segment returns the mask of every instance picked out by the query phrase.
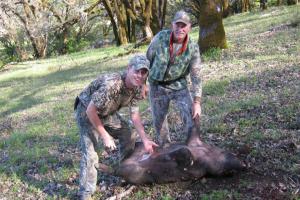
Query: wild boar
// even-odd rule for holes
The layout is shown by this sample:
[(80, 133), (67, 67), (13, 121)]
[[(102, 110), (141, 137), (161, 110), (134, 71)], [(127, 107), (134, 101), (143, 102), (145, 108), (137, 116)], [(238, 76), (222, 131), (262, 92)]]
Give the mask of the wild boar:
[(171, 144), (167, 147), (161, 148), (157, 148), (153, 154), (149, 154), (145, 151), (142, 143), (137, 143), (134, 151), (131, 156), (120, 163), (120, 165), (116, 171), (116, 175), (120, 176), (130, 183), (137, 184), (162, 183), (175, 182), (185, 180), (197, 179), (207, 175), (217, 175), (217, 176), (225, 174), (229, 172), (243, 170), (245, 166), (237, 157), (232, 154), (217, 147), (203, 143), (200, 139), (198, 130), (195, 127), (187, 144)]

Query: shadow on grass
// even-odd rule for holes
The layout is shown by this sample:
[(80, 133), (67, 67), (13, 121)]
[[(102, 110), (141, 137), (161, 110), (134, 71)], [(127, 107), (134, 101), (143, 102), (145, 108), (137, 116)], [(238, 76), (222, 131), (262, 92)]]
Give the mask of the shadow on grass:
[[(211, 130), (215, 126), (225, 124), (224, 132), (228, 137), (223, 141), (239, 139), (230, 132), (230, 128), (240, 123), (240, 119), (254, 119), (259, 118), (260, 122), (249, 123), (255, 129), (266, 128), (299, 130), (299, 126), (293, 126), (298, 124), (299, 113), (299, 76), (300, 70), (298, 66), (286, 66), (286, 68), (278, 70), (271, 70), (265, 71), (259, 74), (246, 76), (235, 80), (227, 81), (217, 81), (204, 85), (204, 96), (203, 101), (204, 115), (218, 119), (215, 121), (211, 120), (211, 124), (204, 124), (208, 132), (222, 132), (222, 125), (217, 129)], [(13, 172), (23, 182), (41, 191), (50, 196), (57, 196), (65, 198), (73, 198), (78, 188), (78, 163), (79, 159), (78, 150), (78, 136), (75, 129), (70, 130), (71, 133), (67, 135), (50, 135), (53, 131), (50, 125), (49, 135), (43, 135), (27, 133), (16, 133), (7, 139), (2, 139), (0, 148), (9, 153), (9, 160), (2, 160), (0, 172), (10, 176)], [(86, 68), (82, 74), (82, 69), (77, 68), (56, 72), (43, 77), (33, 78), (33, 82), (39, 82), (34, 91), (22, 98), (24, 103), (6, 111), (6, 114), (24, 109), (27, 105), (33, 106), (42, 103), (43, 99), (39, 99), (35, 100), (34, 95), (39, 91), (44, 90), (48, 87), (57, 86), (68, 82), (73, 83), (77, 82), (78, 78), (90, 79), (94, 74), (94, 68)], [(195, 195), (212, 191), (218, 187), (222, 187), (231, 190), (232, 185), (227, 185), (225, 181), (233, 179), (218, 178), (213, 181), (224, 183), (214, 188), (208, 188), (204, 191), (198, 188), (190, 192)], [(50, 172), (58, 177), (55, 179), (38, 175), (40, 174), (46, 174)], [(25, 84), (20, 90), (30, 90), (30, 84)], [(21, 85), (26, 79), (14, 79)], [(257, 99), (256, 96), (263, 97)], [(247, 125), (245, 120), (242, 122)], [(238, 188), (239, 184), (234, 186)]]
[[(13, 87), (14, 89), (7, 99), (1, 100), (0, 105), (9, 107), (1, 113), (3, 117), (4, 116), (26, 109), (33, 107), (39, 104), (46, 103), (50, 101), (43, 95), (55, 87), (59, 87), (60, 85), (71, 84), (78, 84), (78, 82), (85, 82), (88, 80), (92, 81), (94, 79), (100, 74), (105, 72), (114, 71), (120, 71), (126, 67), (124, 66), (107, 66), (104, 64), (101, 70), (102, 65), (91, 66), (91, 63), (85, 63), (80, 66), (64, 70), (60, 70), (43, 76), (33, 77), (13, 78), (9, 80), (0, 82), (2, 88), (9, 87)], [(54, 94), (49, 96), (59, 96), (58, 92), (54, 92)], [(84, 84), (80, 89), (80, 90), (86, 86)], [(61, 93), (62, 92), (69, 92), (62, 89)], [(23, 93), (29, 91), (31, 91), (26, 94)], [(13, 100), (14, 104), (11, 104)]]
[[(268, 70), (258, 74), (241, 77), (224, 84), (224, 80), (204, 85), (203, 92), (203, 96), (202, 139), (206, 142), (213, 143), (220, 147), (231, 150), (236, 153), (240, 153), (239, 148), (240, 143), (249, 145), (248, 153), (241, 152), (240, 158), (252, 164), (248, 171), (233, 175), (232, 177), (223, 177), (200, 181), (190, 183), (187, 187), (181, 189), (183, 192), (189, 190), (195, 199), (197, 199), (205, 194), (210, 194), (220, 190), (226, 190), (242, 199), (251, 199), (253, 193), (257, 192), (255, 197), (264, 197), (268, 192), (272, 192), (271, 187), (262, 192), (261, 187), (266, 187), (271, 184), (276, 184), (289, 176), (298, 176), (298, 172), (293, 170), (293, 166), (298, 165), (299, 157), (294, 144), (299, 144), (300, 140), (300, 106), (299, 102), (300, 96), (299, 90), (300, 82), (299, 78), (300, 68), (297, 66), (286, 66), (285, 68), (277, 70)], [(285, 193), (275, 192), (279, 199), (291, 199), (292, 188)], [(251, 192), (244, 190), (245, 186), (250, 187), (252, 183), (256, 183), (261, 181), (262, 178), (266, 181), (252, 188)], [(284, 150), (278, 147), (283, 143), (292, 144)], [(286, 169), (281, 166), (292, 166)], [(275, 177), (271, 174), (276, 174), (279, 176)], [(253, 161), (246, 160), (253, 159)]]
[[(204, 86), (204, 99), (203, 104), (204, 110), (204, 114), (208, 116), (214, 116), (220, 114), (220, 120), (225, 124), (229, 123), (238, 124), (239, 119), (248, 117), (253, 118), (262, 117), (262, 121), (272, 121), (280, 128), (290, 128), (284, 124), (294, 123), (297, 118), (299, 109), (299, 94), (297, 94), (297, 86), (299, 86), (299, 81), (298, 77), (299, 71), (297, 65), (279, 70), (266, 71), (256, 76), (252, 75), (247, 77), (242, 77), (236, 80), (215, 82)], [(78, 137), (73, 129), (72, 134), (64, 135), (50, 135), (42, 136), (36, 133), (21, 136), (21, 133), (17, 133), (9, 138), (2, 141), (0, 147), (5, 151), (9, 151), (9, 158), (1, 161), (1, 172), (11, 176), (14, 172), (22, 182), (35, 188), (50, 196), (69, 198), (74, 198), (78, 187), (78, 167), (79, 163), (78, 146)], [(66, 80), (63, 75), (58, 78), (56, 72), (47, 77), (48, 85), (64, 84)], [(77, 69), (63, 72), (69, 82), (74, 82), (78, 79), (74, 76), (81, 70)], [(296, 106), (294, 111), (293, 109), (283, 118), (278, 118), (276, 114), (290, 105)], [(256, 94), (264, 96), (264, 101), (260, 102), (251, 102), (247, 101), (250, 96)], [(232, 179), (217, 178), (216, 182), (223, 181), (222, 185), (229, 189), (232, 186), (226, 186), (226, 180)], [(195, 196), (202, 192), (196, 187), (190, 191)], [(214, 109), (205, 109), (210, 100)], [(83, 75), (90, 79), (89, 72)], [(33, 94), (40, 89), (48, 86), (40, 86)], [(264, 124), (258, 124), (254, 128), (258, 128)], [(245, 102), (236, 104), (232, 105), (233, 102)], [(16, 110), (23, 109), (19, 105)], [(214, 190), (207, 189), (204, 193)], [(53, 174), (58, 174), (54, 180)], [(28, 97), (28, 104), (32, 100)], [(46, 79), (46, 77), (41, 77), (38, 79)], [(275, 109), (269, 110), (275, 105)], [(231, 122), (227, 121), (229, 116)], [(257, 111), (258, 107), (262, 110)], [(220, 85), (221, 89), (215, 89), (219, 87)], [(269, 104), (269, 107), (263, 107)], [(273, 89), (274, 93), (270, 93)], [(261, 115), (265, 111), (265, 115)], [(36, 105), (33, 102), (32, 106)], [(66, 176), (60, 179), (60, 177)]]
[(223, 80), (214, 82), (213, 84), (205, 84), (203, 90), (204, 95), (203, 102), (203, 129), (209, 133), (213, 133), (217, 132), (223, 134), (229, 134), (234, 129), (240, 126), (246, 120), (248, 124), (247, 127), (254, 131), (262, 128), (267, 129), (269, 128), (299, 130), (300, 114), (299, 116), (300, 110), (299, 106), (300, 93), (296, 91), (300, 84), (300, 80), (297, 77), (300, 72), (299, 66), (285, 66), (287, 67), (279, 70), (268, 70), (258, 74), (254, 74), (247, 76), (228, 82)]
[[(18, 186), (26, 193), (32, 193), (38, 197), (44, 199), (46, 195), (58, 198), (67, 197), (70, 199), (74, 199), (78, 189), (78, 176), (76, 171), (79, 155), (78, 139), (79, 139), (78, 135), (72, 133), (65, 136), (59, 135), (45, 135), (41, 136), (36, 133), (32, 134), (28, 133), (20, 135), (22, 133), (15, 133), (6, 141), (1, 141), (1, 148), (8, 152), (9, 156), (6, 160), (1, 160), (0, 174), (4, 174), (8, 177), (15, 177), (11, 180), (19, 179), (23, 185)], [(6, 189), (4, 184), (1, 189)], [(41, 190), (43, 194), (40, 194)]]

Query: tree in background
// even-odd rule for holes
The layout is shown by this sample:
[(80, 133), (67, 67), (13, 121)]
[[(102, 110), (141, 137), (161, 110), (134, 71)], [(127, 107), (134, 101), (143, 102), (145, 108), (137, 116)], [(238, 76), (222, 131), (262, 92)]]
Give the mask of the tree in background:
[(287, 4), (289, 5), (293, 5), (298, 4), (298, 0), (287, 0)]
[(118, 45), (123, 45), (129, 42), (136, 42), (136, 38), (137, 28), (141, 30), (143, 34), (141, 41), (146, 42), (150, 42), (154, 34), (163, 28), (166, 14), (167, 0), (154, 0), (156, 1), (148, 0), (112, 0), (114, 1), (107, 0), (103, 0), (102, 2), (110, 18), (113, 28), (115, 39)]
[(51, 12), (52, 20), (51, 22), (55, 24), (52, 28), (53, 34), (53, 38), (56, 38), (54, 47), (58, 52), (60, 54), (65, 54), (71, 51), (72, 52), (76, 45), (76, 44), (80, 44), (82, 38), (90, 31), (93, 26), (93, 23), (88, 23), (96, 18), (101, 16), (99, 5), (102, 0), (96, 0), (84, 1), (77, 0), (70, 1), (62, 0), (58, 0), (54, 2), (44, 1), (49, 11)]
[(260, 0), (260, 8), (263, 10), (267, 9), (267, 0)]
[(222, 0), (222, 10), (223, 16), (224, 18), (229, 16), (230, 13), (229, 0)]
[[(193, 25), (198, 24), (200, 28), (199, 35), (199, 44), (202, 51), (203, 52), (212, 47), (226, 48), (226, 41), (222, 18), (231, 14), (249, 11), (257, 2), (264, 10), (266, 7), (266, 0), (196, 0), (191, 0), (187, 1), (181, 0), (76, 0), (4, 0), (0, 2), (0, 41), (5, 53), (11, 61), (32, 59), (33, 58), (43, 58), (49, 55), (58, 55), (78, 51), (84, 48), (95, 47), (100, 47), (104, 44), (111, 44), (114, 42), (118, 45), (133, 43), (144, 44), (150, 41), (154, 35), (162, 29), (169, 25), (176, 11), (184, 9), (192, 14), (192, 19)], [(299, 2), (297, 0), (274, 0), (268, 5), (291, 5)]]
[(222, 2), (219, 0), (190, 0), (189, 3), (194, 13), (197, 17), (199, 28), (200, 28), (199, 33), (199, 38), (198, 43), (200, 48), (201, 54), (214, 47), (223, 49), (227, 48), (227, 44), (226, 39), (225, 32), (223, 24)]
[(8, 16), (13, 16), (13, 18), (9, 18), (9, 21), (14, 24), (19, 23), (29, 39), (31, 43), (34, 53), (34, 58), (43, 58), (46, 56), (46, 52), (48, 41), (48, 33), (50, 25), (48, 19), (48, 15), (49, 13), (42, 2), (32, 1), (27, 0), (19, 1), (15, 1), (11, 1), (1, 2), (0, 7), (4, 14)]
[(165, 19), (167, 12), (167, 0), (157, 0), (159, 1), (154, 1), (152, 7), (152, 19), (153, 19), (151, 24), (151, 28), (153, 32), (154, 35), (160, 31), (161, 30), (162, 30), (165, 25)]
[(253, 1), (249, 0), (232, 0), (234, 1), (229, 1), (229, 12), (230, 14), (246, 12), (250, 11), (253, 6)]
[[(29, 58), (29, 56), (27, 53), (26, 48), (28, 45), (24, 42), (24, 38), (26, 38), (26, 34), (24, 34), (24, 32), (20, 33), (20, 31), (15, 27), (19, 27), (23, 25), (17, 20), (12, 20), (15, 16), (11, 13), (5, 13), (5, 11), (6, 10), (0, 9), (0, 41), (2, 44), (4, 48), (5, 55), (1, 56), (2, 61), (0, 65), (7, 62), (12, 61), (24, 60)], [(15, 23), (10, 23), (13, 22)]]
[(242, 12), (248, 12), (250, 9), (250, 1), (248, 0), (242, 0)]
[[(1, 40), (5, 47), (8, 48), (7, 44), (13, 44), (20, 60), (28, 59), (30, 57), (28, 52), (32, 49), (34, 58), (43, 58), (50, 52), (47, 52), (49, 47), (60, 54), (64, 54), (68, 52), (69, 47), (72, 41), (77, 40), (76, 42), (79, 43), (80, 39), (90, 30), (90, 26), (86, 26), (87, 22), (100, 15), (95, 11), (101, 0), (90, 0), (86, 1), (74, 0), (58, 0), (54, 1), (48, 0), (23, 0), (21, 1), (13, 0), (0, 3), (0, 18), (3, 22), (1, 27), (6, 30), (5, 34), (0, 35)], [(31, 43), (31, 49), (26, 48), (26, 54), (21, 47), (20, 36), (25, 32), (25, 36), (23, 39), (25, 44)], [(14, 31), (8, 31), (11, 30), (10, 26), (13, 26)]]
[(152, 15), (152, 6), (155, 5), (155, 1), (149, 0), (141, 0), (137, 1), (131, 0), (132, 1), (124, 0), (125, 5), (126, 3), (126, 8), (128, 12), (128, 14), (134, 25), (138, 25), (141, 27), (143, 35), (142, 41), (146, 42), (150, 42), (153, 37), (153, 32), (151, 28), (151, 24), (153, 23), (151, 19)]

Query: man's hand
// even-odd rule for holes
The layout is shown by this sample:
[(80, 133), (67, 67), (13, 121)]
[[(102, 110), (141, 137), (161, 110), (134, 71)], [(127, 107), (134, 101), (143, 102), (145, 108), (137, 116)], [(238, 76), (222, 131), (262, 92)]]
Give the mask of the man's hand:
[(97, 113), (97, 109), (93, 101), (91, 101), (88, 106), (86, 112), (88, 118), (91, 123), (101, 137), (103, 141), (105, 147), (111, 150), (115, 150), (116, 148), (116, 146), (114, 140), (106, 131), (102, 123), (102, 122)]
[(108, 134), (107, 134), (101, 138), (103, 139), (104, 146), (110, 150), (116, 150), (116, 147), (113, 137)]
[(145, 150), (151, 154), (154, 152), (154, 147), (158, 147), (160, 145), (158, 145), (154, 142), (148, 139), (144, 139), (143, 142)]
[(193, 119), (200, 118), (201, 114), (201, 106), (200, 102), (196, 101), (193, 103), (193, 118), (192, 116)]

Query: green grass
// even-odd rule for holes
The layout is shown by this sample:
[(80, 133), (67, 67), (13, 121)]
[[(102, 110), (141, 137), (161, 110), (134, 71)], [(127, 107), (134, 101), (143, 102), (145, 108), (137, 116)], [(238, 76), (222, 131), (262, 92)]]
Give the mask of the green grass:
[[(129, 47), (110, 47), (104, 49), (90, 50), (41, 60), (29, 61), (6, 66), (4, 71), (0, 72), (0, 174), (1, 195), (8, 199), (73, 199), (78, 189), (78, 176), (80, 155), (78, 142), (79, 138), (77, 127), (73, 115), (73, 103), (74, 99), (84, 87), (101, 73), (121, 70), (125, 68), (132, 54), (123, 56)], [(297, 78), (300, 71), (299, 67), (300, 35), (299, 27), (284, 29), (275, 29), (297, 21), (299, 17), (299, 5), (289, 7), (271, 8), (262, 12), (243, 13), (225, 19), (224, 24), (230, 49), (224, 50), (215, 50), (203, 56), (203, 88), (202, 109), (203, 115), (201, 119), (204, 140), (208, 140), (211, 135), (216, 138), (220, 137), (220, 145), (231, 141), (234, 149), (235, 140), (249, 145), (256, 144), (249, 156), (256, 158), (273, 153), (275, 158), (288, 164), (282, 168), (296, 173), (297, 156), (284, 152), (276, 151), (269, 145), (260, 145), (266, 142), (279, 142), (290, 138), (299, 145), (299, 137), (294, 133), (297, 129), (297, 119), (300, 108), (299, 101), (299, 96), (296, 92), (299, 85)], [(176, 199), (177, 189), (177, 188), (154, 186), (136, 189), (129, 199), (143, 199), (152, 196), (162, 199)], [(247, 199), (247, 194), (240, 194), (236, 188), (224, 190), (213, 188), (208, 191), (203, 190), (193, 191), (204, 199), (225, 199), (229, 196), (239, 199)], [(277, 161), (271, 159), (264, 167), (271, 170), (273, 165), (280, 166)], [(140, 102), (140, 111), (145, 111), (148, 107), (148, 100)], [(197, 41), (198, 30), (196, 27), (191, 34), (192, 39)], [(97, 190), (95, 198), (102, 199), (105, 195)], [(137, 51), (144, 52), (147, 47), (143, 46)], [(19, 192), (25, 195), (18, 197)], [(51, 184), (57, 186), (51, 189)], [(243, 184), (247, 185), (246, 179)]]
[(216, 190), (218, 191), (214, 191), (209, 194), (204, 195), (199, 199), (202, 200), (217, 200), (232, 199), (232, 198), (235, 199), (240, 199), (238, 193), (233, 193), (233, 194), (230, 192), (226, 190)]
[(221, 96), (225, 94), (226, 88), (229, 84), (229, 81), (227, 80), (223, 80), (219, 81), (207, 81), (204, 85), (203, 89), (204, 95), (208, 95)]

